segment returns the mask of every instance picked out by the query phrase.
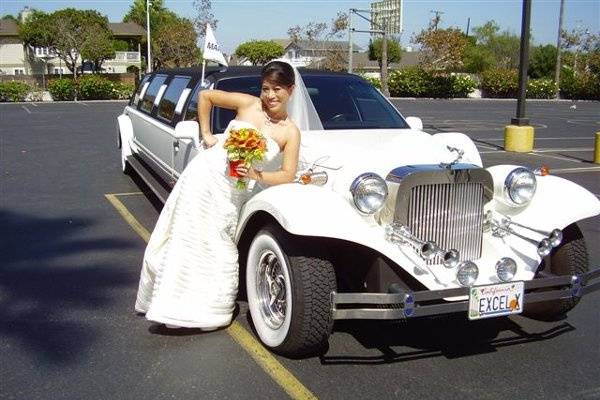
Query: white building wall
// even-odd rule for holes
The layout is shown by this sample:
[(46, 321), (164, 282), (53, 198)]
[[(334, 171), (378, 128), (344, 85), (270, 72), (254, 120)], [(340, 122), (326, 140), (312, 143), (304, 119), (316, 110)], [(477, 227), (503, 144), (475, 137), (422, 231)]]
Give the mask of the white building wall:
[(15, 74), (15, 69), (23, 70), (25, 74), (29, 74), (29, 69), (25, 60), (26, 59), (23, 45), (19, 38), (5, 37), (0, 37), (0, 69), (2, 74), (13, 75)]

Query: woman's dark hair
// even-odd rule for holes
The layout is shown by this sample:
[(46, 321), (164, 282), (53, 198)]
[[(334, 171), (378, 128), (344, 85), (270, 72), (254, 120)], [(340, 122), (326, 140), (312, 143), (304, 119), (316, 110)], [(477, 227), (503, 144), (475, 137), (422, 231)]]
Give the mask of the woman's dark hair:
[(277, 84), (282, 86), (289, 87), (295, 84), (295, 76), (293, 68), (287, 63), (279, 61), (272, 61), (265, 65), (262, 70), (261, 75), (262, 81), (266, 80)]

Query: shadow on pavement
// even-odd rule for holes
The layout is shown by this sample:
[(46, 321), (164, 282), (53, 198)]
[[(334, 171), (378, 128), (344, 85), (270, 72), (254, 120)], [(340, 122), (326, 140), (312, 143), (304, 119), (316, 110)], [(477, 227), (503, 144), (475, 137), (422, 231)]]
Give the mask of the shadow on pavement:
[(0, 335), (12, 342), (18, 342), (23, 349), (44, 361), (57, 364), (73, 362), (88, 349), (99, 334), (93, 325), (96, 318), (105, 319), (101, 311), (113, 303), (114, 292), (123, 287), (135, 285), (137, 278), (120, 265), (111, 265), (95, 260), (100, 252), (113, 252), (134, 246), (130, 242), (111, 238), (85, 239), (85, 232), (91, 228), (93, 221), (74, 218), (42, 218), (0, 210), (2, 241), (0, 248), (2, 259), (0, 268)]
[[(381, 355), (358, 356), (346, 355), (340, 356), (324, 355), (320, 356), (322, 365), (353, 364), (383, 364), (408, 361), (441, 356), (451, 359), (478, 354), (493, 352), (501, 347), (517, 345), (530, 342), (548, 340), (574, 330), (573, 326), (565, 322), (558, 324), (543, 332), (529, 333), (518, 324), (509, 318), (501, 318), (468, 322), (463, 318), (448, 317), (448, 318), (431, 319), (427, 318), (396, 322), (362, 321), (341, 321), (335, 324), (334, 332), (350, 333), (364, 348), (380, 350)], [(504, 338), (496, 338), (501, 331), (510, 331), (512, 336)], [(399, 351), (392, 347), (410, 347), (417, 350)]]

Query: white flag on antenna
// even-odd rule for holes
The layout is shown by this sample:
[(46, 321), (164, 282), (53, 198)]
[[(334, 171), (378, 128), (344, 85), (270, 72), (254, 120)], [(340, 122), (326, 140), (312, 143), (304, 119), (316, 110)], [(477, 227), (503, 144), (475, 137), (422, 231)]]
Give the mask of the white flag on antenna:
[(203, 56), (204, 60), (208, 60), (216, 62), (222, 65), (229, 66), (224, 56), (220, 50), (220, 47), (217, 42), (211, 27), (208, 23), (206, 27), (205, 44), (204, 42)]

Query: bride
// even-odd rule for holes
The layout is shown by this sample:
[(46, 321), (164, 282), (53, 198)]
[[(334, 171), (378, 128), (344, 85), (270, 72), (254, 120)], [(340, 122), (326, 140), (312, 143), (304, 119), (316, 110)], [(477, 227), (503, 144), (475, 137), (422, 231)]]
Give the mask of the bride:
[[(263, 186), (268, 186), (292, 182), (295, 178), (299, 155), (300, 129), (318, 129), (322, 127), (299, 73), (287, 62), (276, 60), (265, 65), (261, 73), (262, 83), (260, 97), (217, 90), (200, 91), (198, 114), (204, 147), (183, 171), (163, 208), (145, 251), (135, 310), (146, 315), (146, 319), (175, 327), (200, 328), (210, 330), (230, 324), (234, 310), (238, 281), (238, 252), (234, 238), (240, 208), (249, 195), (247, 191), (235, 189), (235, 179), (228, 176), (227, 156), (223, 144), (230, 130), (243, 127), (255, 127), (265, 136), (267, 144), (265, 159), (260, 166), (237, 167), (238, 174)], [(237, 114), (219, 138), (210, 132), (210, 110), (214, 106), (235, 110)]]

